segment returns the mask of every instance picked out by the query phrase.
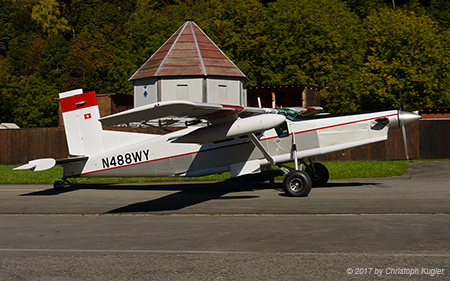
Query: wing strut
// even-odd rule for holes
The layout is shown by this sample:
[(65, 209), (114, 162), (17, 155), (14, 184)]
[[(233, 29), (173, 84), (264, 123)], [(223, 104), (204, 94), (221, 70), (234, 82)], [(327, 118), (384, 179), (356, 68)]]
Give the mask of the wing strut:
[(275, 162), (271, 155), (269, 153), (264, 147), (254, 133), (252, 133), (247, 135), (255, 146), (256, 147), (257, 147), (264, 156), (269, 162), (271, 165), (275, 165)]

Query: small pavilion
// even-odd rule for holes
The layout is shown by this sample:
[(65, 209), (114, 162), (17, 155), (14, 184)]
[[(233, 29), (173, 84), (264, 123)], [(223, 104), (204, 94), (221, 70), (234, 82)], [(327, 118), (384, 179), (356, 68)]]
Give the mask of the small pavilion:
[(128, 79), (134, 83), (134, 103), (135, 107), (157, 102), (175, 100), (184, 100), (196, 102), (237, 105), (245, 106), (247, 104), (246, 89), (247, 77), (193, 21), (187, 21)]

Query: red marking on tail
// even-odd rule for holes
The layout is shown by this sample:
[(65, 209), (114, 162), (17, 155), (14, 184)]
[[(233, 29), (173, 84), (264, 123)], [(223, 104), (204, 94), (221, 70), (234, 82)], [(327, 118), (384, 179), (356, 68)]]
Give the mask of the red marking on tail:
[[(62, 113), (68, 112), (85, 108), (98, 105), (95, 91), (90, 91), (92, 92), (87, 92), (82, 94), (71, 96), (60, 99), (60, 101)], [(85, 114), (85, 118), (85, 119), (89, 119), (86, 116)]]

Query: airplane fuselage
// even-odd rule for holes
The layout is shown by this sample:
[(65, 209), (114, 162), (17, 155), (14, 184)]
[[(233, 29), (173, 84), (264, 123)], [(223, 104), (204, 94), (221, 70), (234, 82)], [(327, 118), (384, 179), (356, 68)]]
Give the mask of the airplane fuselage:
[[(271, 163), (253, 143), (248, 135), (244, 135), (201, 144), (191, 143), (177, 143), (173, 141), (197, 129), (195, 126), (164, 135), (154, 135), (118, 132), (104, 131), (103, 140), (104, 148), (101, 152), (90, 155), (86, 163), (69, 164), (64, 167), (64, 177), (76, 176), (89, 177), (151, 177), (174, 176), (200, 176), (231, 171), (232, 177), (260, 171), (260, 167), (269, 164), (277, 164), (294, 161), (294, 155), (291, 144), (295, 143), (297, 148), (297, 158), (304, 158), (388, 139), (388, 129), (398, 123), (398, 112), (395, 110), (366, 113), (337, 116), (319, 116), (296, 121), (286, 120), (287, 124), (284, 128), (276, 128), (255, 134), (266, 151), (272, 156), (274, 163)], [(382, 125), (378, 120), (385, 118), (389, 119), (389, 125)]]

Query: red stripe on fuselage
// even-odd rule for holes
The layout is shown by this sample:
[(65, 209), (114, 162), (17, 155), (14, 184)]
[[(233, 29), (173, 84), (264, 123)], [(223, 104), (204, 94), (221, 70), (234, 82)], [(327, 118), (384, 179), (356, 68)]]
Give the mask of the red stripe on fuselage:
[[(169, 156), (151, 160), (116, 167), (100, 170), (83, 173), (79, 176), (100, 172), (106, 171), (114, 169), (127, 167), (142, 164), (153, 162), (175, 158), (199, 153), (213, 151), (211, 150), (223, 149), (235, 146), (251, 143), (250, 141), (244, 141), (246, 142), (232, 144), (219, 147), (202, 150), (195, 151), (177, 155)], [(390, 114), (392, 115), (387, 115), (359, 120), (338, 124), (316, 128), (308, 130), (300, 131), (292, 133), (289, 135), (295, 134), (293, 135), (314, 131), (341, 126), (358, 123), (367, 121), (374, 120), (381, 118), (396, 116), (398, 114)], [(260, 140), (263, 141), (278, 138), (278, 136), (269, 137)]]
[(363, 122), (377, 119), (390, 117), (398, 115), (396, 114), (390, 114), (392, 115), (387, 115), (373, 118), (369, 118), (361, 120), (354, 121), (338, 124), (326, 126), (318, 128), (311, 129), (297, 132), (293, 133), (295, 134), (299, 134), (314, 131), (331, 128), (341, 126), (353, 124)]
[(85, 108), (98, 105), (95, 91), (90, 91), (92, 92), (88, 92), (81, 94), (75, 95), (63, 98), (60, 99), (60, 101), (62, 113), (68, 112)]

